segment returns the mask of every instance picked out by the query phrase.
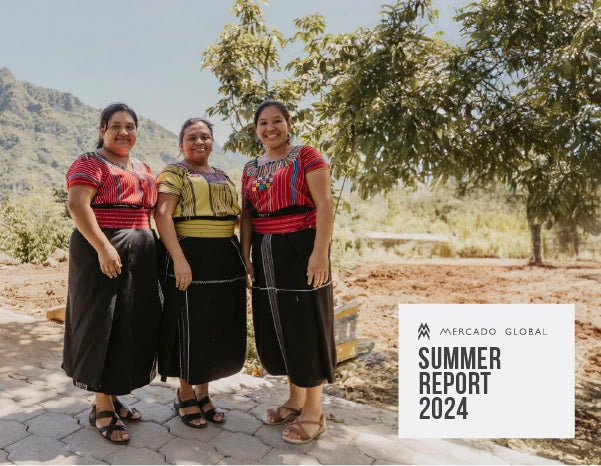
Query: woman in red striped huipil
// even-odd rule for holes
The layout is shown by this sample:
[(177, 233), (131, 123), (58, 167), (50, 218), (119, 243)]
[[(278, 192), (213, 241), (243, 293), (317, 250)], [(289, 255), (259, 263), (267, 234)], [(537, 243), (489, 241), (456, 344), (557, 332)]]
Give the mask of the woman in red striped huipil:
[(262, 103), (255, 112), (254, 125), (256, 132), (266, 151), (246, 164), (242, 176), (241, 246), (248, 273), (253, 281), (252, 294), (253, 318), (257, 350), (262, 363), (270, 374), (288, 376), (290, 396), (281, 406), (269, 410), (263, 421), (267, 424), (278, 424), (293, 420), (283, 432), (283, 440), (292, 443), (307, 443), (325, 430), (325, 422), (321, 406), (322, 389), (324, 381), (332, 382), (336, 357), (333, 329), (333, 299), (329, 257), (329, 248), (333, 220), (329, 168), (327, 162), (315, 148), (308, 146), (291, 146), (289, 133), (293, 124), (287, 109), (281, 102), (270, 100)]
[(157, 199), (156, 183), (149, 166), (129, 155), (136, 140), (138, 121), (135, 112), (125, 104), (117, 103), (106, 107), (101, 114), (97, 151), (81, 154), (67, 171), (68, 207), (76, 226), (70, 240), (68, 287), (63, 358), (63, 367), (76, 386), (96, 393), (96, 399), (89, 417), (90, 422), (104, 438), (114, 443), (128, 443), (129, 437), (122, 420), (138, 421), (141, 417), (139, 412), (124, 405), (116, 398), (151, 382), (155, 374), (161, 305), (158, 286), (155, 238), (150, 226), (150, 215)]

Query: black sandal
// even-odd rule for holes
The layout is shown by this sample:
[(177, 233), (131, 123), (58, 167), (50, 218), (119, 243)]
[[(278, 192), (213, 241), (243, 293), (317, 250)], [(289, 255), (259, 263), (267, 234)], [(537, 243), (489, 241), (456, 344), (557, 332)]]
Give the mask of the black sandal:
[[(116, 414), (118, 415), (121, 420), (131, 422), (137, 422), (141, 420), (141, 415), (135, 419), (134, 414), (141, 414), (140, 411), (135, 408), (131, 409), (126, 405), (120, 402), (121, 401), (117, 398), (113, 401), (113, 405), (115, 409)], [(125, 416), (121, 416), (120, 413), (122, 408), (124, 408), (127, 410), (127, 414)]]
[[(93, 405), (89, 417), (90, 424), (97, 429), (97, 430), (104, 439), (112, 443), (122, 445), (128, 444), (129, 439), (117, 440), (112, 440), (112, 433), (115, 431), (123, 431), (127, 432), (126, 426), (118, 425), (119, 417), (114, 411), (108, 411), (96, 412), (96, 405)], [(111, 422), (107, 425), (98, 427), (96, 424), (96, 419), (111, 418)]]
[(173, 403), (176, 410), (182, 422), (187, 426), (194, 428), (205, 428), (209, 425), (206, 422), (202, 424), (192, 424), (191, 421), (198, 419), (205, 419), (202, 412), (181, 415), (178, 409), (183, 408), (197, 406), (196, 398), (192, 398), (188, 400), (182, 401), (178, 403), (179, 399), (179, 388), (177, 391), (176, 398)]
[[(217, 408), (213, 408), (207, 411), (203, 411), (203, 407), (212, 402), (208, 396), (207, 396), (198, 401), (198, 405), (207, 420), (216, 424), (221, 424), (225, 422), (225, 414), (223, 410)], [(223, 413), (224, 415), (221, 420), (215, 420), (215, 415), (219, 413)]]

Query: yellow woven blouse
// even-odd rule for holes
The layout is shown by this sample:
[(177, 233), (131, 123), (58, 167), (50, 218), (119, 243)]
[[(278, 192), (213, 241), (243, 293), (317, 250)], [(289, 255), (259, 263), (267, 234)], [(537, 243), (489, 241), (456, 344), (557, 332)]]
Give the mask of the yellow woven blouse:
[(215, 173), (205, 173), (188, 168), (183, 162), (167, 165), (157, 177), (158, 189), (159, 193), (165, 193), (178, 196), (179, 200), (173, 214), (177, 236), (200, 237), (228, 237), (234, 234), (235, 217), (240, 213), (237, 190), (225, 172), (213, 167)]

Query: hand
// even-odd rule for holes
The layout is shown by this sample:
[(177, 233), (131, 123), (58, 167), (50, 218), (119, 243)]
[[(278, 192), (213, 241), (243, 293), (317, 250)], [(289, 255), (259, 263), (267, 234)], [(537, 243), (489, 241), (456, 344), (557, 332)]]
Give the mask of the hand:
[(108, 242), (98, 253), (98, 258), (100, 266), (101, 272), (106, 275), (110, 278), (115, 278), (121, 273), (122, 265), (120, 257), (116, 249)]
[(327, 253), (316, 253), (314, 249), (309, 259), (307, 270), (307, 284), (310, 285), (312, 284), (314, 288), (323, 285), (328, 280), (329, 264)]
[(251, 289), (252, 288), (252, 284), (254, 281), (254, 269), (252, 263), (249, 259), (245, 259), (245, 265), (247, 280), (247, 288)]
[(188, 262), (185, 258), (181, 258), (173, 261), (173, 266), (175, 278), (175, 287), (182, 291), (185, 291), (192, 281), (192, 272)]

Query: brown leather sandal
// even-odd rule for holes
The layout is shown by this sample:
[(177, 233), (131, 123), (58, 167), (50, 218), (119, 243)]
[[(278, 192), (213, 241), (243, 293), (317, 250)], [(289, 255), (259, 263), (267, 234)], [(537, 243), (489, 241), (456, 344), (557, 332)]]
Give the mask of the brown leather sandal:
[[(311, 441), (317, 437), (325, 431), (325, 419), (323, 413), (318, 421), (302, 420), (296, 419), (286, 427), (286, 428), (300, 436), (300, 439), (296, 439), (290, 438), (282, 434), (283, 440), (289, 443), (296, 444), (303, 444), (307, 443)], [(307, 434), (307, 433), (302, 426), (304, 424), (311, 424), (318, 425), (319, 429), (312, 435)]]
[[(286, 406), (280, 406), (276, 408), (270, 408), (267, 412), (267, 416), (263, 419), (263, 423), (269, 425), (278, 425), (283, 423), (292, 421), (301, 414), (302, 410), (297, 409)], [(281, 410), (288, 410), (289, 414), (285, 416), (282, 416)], [(272, 421), (268, 421), (268, 416), (274, 420)]]

